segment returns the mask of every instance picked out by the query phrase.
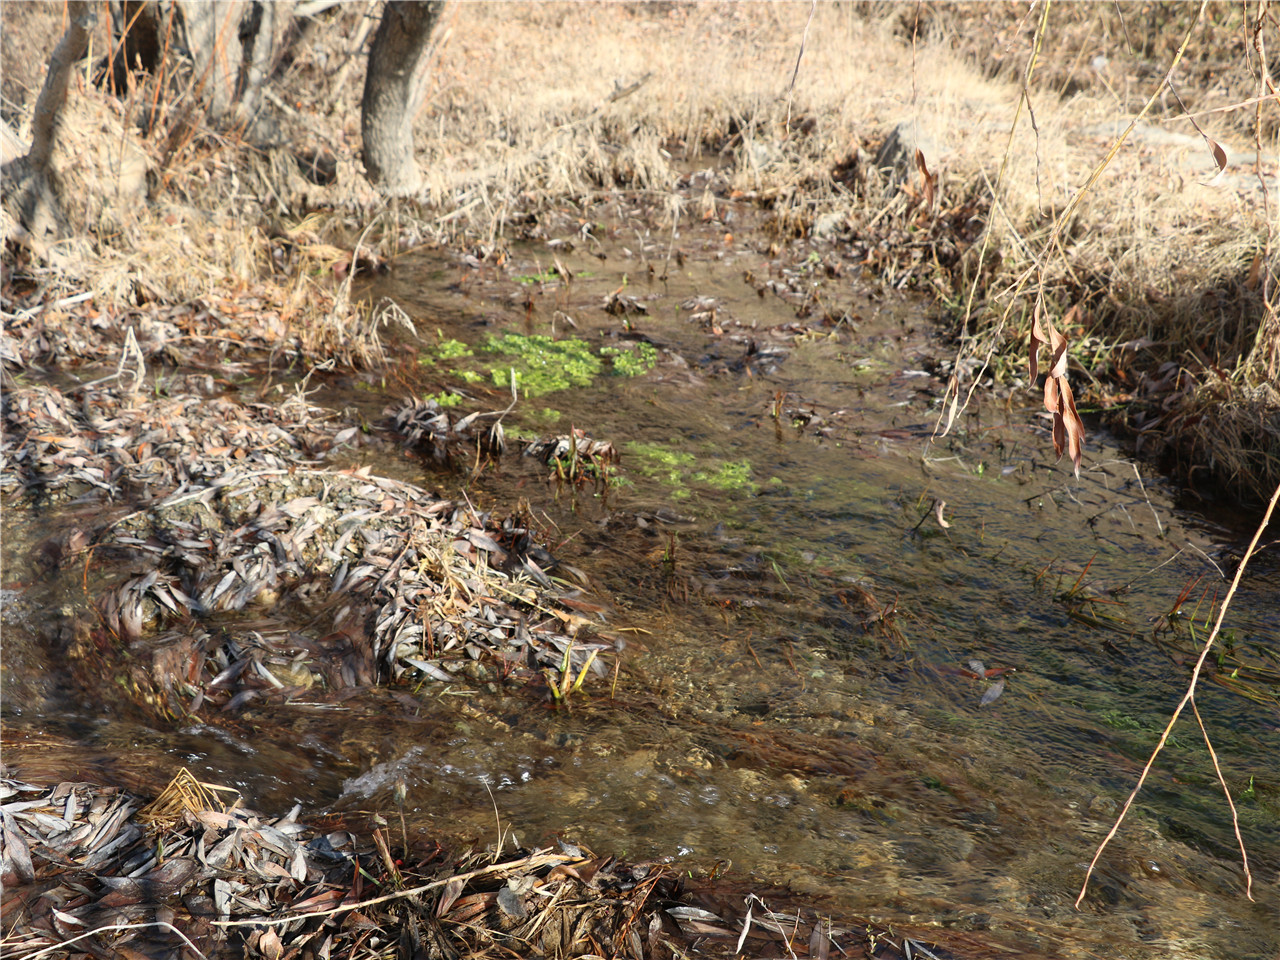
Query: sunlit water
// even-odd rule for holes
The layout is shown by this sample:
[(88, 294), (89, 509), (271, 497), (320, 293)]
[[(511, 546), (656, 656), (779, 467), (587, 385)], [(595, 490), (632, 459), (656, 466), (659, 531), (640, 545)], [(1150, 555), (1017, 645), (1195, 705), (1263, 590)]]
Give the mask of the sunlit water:
[[(40, 585), (6, 593), (6, 742), (51, 735), (46, 776), (81, 774), (155, 790), (177, 763), (208, 779), (240, 786), (254, 805), (379, 812), (398, 823), (397, 788), (411, 833), (537, 844), (558, 836), (601, 852), (747, 873), (825, 898), (831, 911), (985, 931), (1001, 948), (1077, 957), (1275, 957), (1280, 846), (1275, 709), (1204, 681), (1197, 700), (1237, 807), (1253, 870), (1255, 903), (1248, 902), (1228, 809), (1194, 718), (1181, 721), (1123, 828), (1102, 857), (1080, 912), (1073, 905), (1095, 848), (1112, 824), (1189, 677), (1190, 630), (1203, 637), (1212, 597), (1224, 594), (1241, 531), (1220, 530), (1174, 508), (1162, 481), (1092, 434), (1080, 480), (1055, 461), (1046, 426), (1027, 397), (997, 398), (980, 389), (952, 435), (931, 444), (941, 384), (926, 371), (949, 350), (929, 340), (918, 307), (837, 278), (817, 286), (850, 321), (797, 342), (764, 329), (795, 320), (794, 307), (743, 282), (744, 270), (769, 278), (764, 255), (698, 249), (666, 282), (639, 282), (645, 263), (617, 248), (605, 264), (581, 253), (559, 255), (576, 280), (532, 289), (532, 314), (502, 279), (428, 256), (405, 261), (370, 295), (396, 298), (427, 335), (476, 343), (485, 333), (566, 331), (599, 345), (643, 333), (664, 348), (650, 373), (522, 401), (508, 422), (528, 434), (582, 428), (622, 450), (621, 483), (607, 493), (550, 486), (540, 465), (513, 456), (475, 481), (392, 462), (372, 465), (451, 495), (465, 488), (477, 506), (502, 508), (522, 497), (559, 532), (558, 557), (586, 571), (631, 654), (620, 673), (559, 709), (519, 693), (423, 687), (415, 701), (378, 691), (342, 703), (293, 706), (159, 729), (141, 723), (120, 699), (70, 704), (35, 646), (10, 640), (39, 633)], [(1278, 648), (1277, 571), (1262, 558), (1235, 597), (1226, 625), (1238, 643)], [(345, 381), (316, 399), (376, 414), (394, 396)], [(620, 320), (600, 308), (625, 274), (649, 313)], [(1182, 608), (1197, 619), (1162, 641), (1152, 631), (1195, 577), (1204, 577)], [(999, 698), (981, 703), (997, 680), (970, 677), (972, 659), (1011, 671)], [(695, 295), (717, 299), (716, 331), (680, 305)], [(24, 579), (12, 570), (22, 526), (8, 519), (5, 584)], [(517, 268), (539, 274), (551, 257), (536, 247), (516, 251)], [(484, 386), (471, 388), (485, 409), (500, 409), (508, 398)]]

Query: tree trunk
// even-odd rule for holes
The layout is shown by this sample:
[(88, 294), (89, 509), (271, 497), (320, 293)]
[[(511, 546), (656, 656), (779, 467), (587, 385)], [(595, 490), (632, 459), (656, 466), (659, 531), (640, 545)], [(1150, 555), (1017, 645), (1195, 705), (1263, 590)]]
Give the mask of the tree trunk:
[(44, 170), (51, 155), (61, 111), (65, 103), (69, 79), (76, 62), (83, 57), (87, 49), (90, 32), (97, 22), (96, 4), (90, 0), (73, 0), (69, 5), (70, 18), (68, 27), (51, 56), (47, 75), (35, 107), (32, 132), (32, 146), (27, 158), (33, 168)]
[(217, 124), (225, 119), (236, 101), (241, 54), (240, 23), (249, 6), (249, 0), (179, 0), (188, 48), (195, 62), (197, 91), (208, 106), (208, 117)]
[(364, 164), (370, 181), (387, 196), (413, 196), (422, 188), (422, 176), (414, 158), (413, 123), (426, 91), (425, 74), (428, 57), (428, 40), (443, 7), (443, 0), (388, 0), (371, 48), (362, 101), (362, 132)]
[(113, 27), (112, 48), (114, 52), (107, 66), (111, 91), (120, 97), (128, 91), (128, 73), (137, 69), (153, 74), (160, 64), (162, 49), (160, 11), (156, 0), (124, 0), (119, 4), (112, 4), (112, 21)]
[(68, 4), (69, 24), (50, 57), (48, 71), (34, 110), (31, 147), (25, 156), (5, 165), (3, 171), (4, 193), (8, 202), (14, 204), (16, 217), (37, 249), (42, 251), (44, 241), (61, 236), (65, 231), (51, 159), (62, 111), (66, 102), (69, 80), (77, 62), (85, 55), (90, 34), (97, 21), (97, 4), (91, 0), (73, 0)]
[(250, 130), (257, 122), (263, 86), (269, 77), (285, 31), (292, 18), (292, 2), (263, 2), (259, 0), (180, 0), (188, 46), (195, 61), (197, 84), (208, 107), (208, 116), (215, 125), (238, 127), (248, 133), (250, 139), (261, 139), (262, 132)]

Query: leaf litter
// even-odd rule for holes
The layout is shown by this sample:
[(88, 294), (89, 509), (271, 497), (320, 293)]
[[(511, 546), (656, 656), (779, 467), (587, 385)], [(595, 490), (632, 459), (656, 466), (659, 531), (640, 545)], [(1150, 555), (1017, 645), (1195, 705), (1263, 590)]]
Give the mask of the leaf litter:
[[(959, 956), (917, 932), (892, 930), (862, 918), (837, 918), (794, 903), (795, 895), (742, 879), (698, 878), (663, 864), (601, 857), (563, 840), (554, 848), (448, 851), (434, 843), (411, 855), (381, 828), (362, 838), (341, 824), (315, 825), (299, 819), (300, 809), (272, 818), (245, 807), (232, 789), (199, 782), (184, 768), (151, 804), (118, 789), (71, 781), (44, 788), (14, 779), (0, 779), (0, 814), (3, 818), (3, 948), (6, 956), (121, 957), (157, 956), (345, 957), (357, 960), (398, 957), (616, 957), (646, 960), (657, 957), (732, 957), (746, 951), (756, 957), (871, 955), (888, 960), (917, 956)], [(948, 932), (949, 947), (974, 946), (963, 933)]]
[[(232, 712), (252, 701), (288, 701), (303, 693), (398, 681), (538, 680), (564, 671), (582, 679), (606, 676), (623, 643), (605, 630), (603, 609), (585, 618), (569, 606), (583, 590), (556, 577), (559, 565), (521, 515), (500, 517), (430, 494), (413, 484), (373, 475), (366, 469), (334, 470), (324, 462), (359, 436), (296, 393), (277, 406), (185, 393), (161, 399), (104, 386), (65, 393), (45, 384), (7, 392), (0, 455), (7, 484), (48, 499), (80, 498), (106, 507), (93, 521), (49, 539), (40, 553), (51, 566), (77, 569), (93, 595), (89, 609), (62, 626), (73, 637), (69, 657), (88, 670), (124, 659), (136, 698), (167, 715), (181, 715), (208, 706)], [(449, 461), (460, 444), (496, 457), (503, 448), (500, 432), (476, 414), (454, 420), (437, 408), (412, 401), (388, 413), (388, 427)], [(300, 608), (311, 627), (303, 631), (245, 625), (244, 615), (284, 605)], [(234, 613), (241, 619), (224, 629), (217, 618)]]

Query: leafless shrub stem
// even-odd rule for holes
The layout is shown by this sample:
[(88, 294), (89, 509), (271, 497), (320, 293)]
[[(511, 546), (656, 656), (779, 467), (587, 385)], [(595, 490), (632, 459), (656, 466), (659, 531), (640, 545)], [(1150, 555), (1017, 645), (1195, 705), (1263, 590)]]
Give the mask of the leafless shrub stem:
[[(1115, 822), (1103, 840), (1098, 846), (1088, 868), (1075, 904), (1078, 910), (1085, 896), (1092, 873), (1104, 850), (1117, 833), (1124, 819), (1142, 787), (1158, 755), (1164, 747), (1173, 728), (1188, 703), (1193, 703), (1195, 691), (1204, 663), (1218, 636), (1228, 608), (1263, 532), (1269, 523), (1280, 497), (1280, 485), (1276, 486), (1262, 519), (1236, 571), (1210, 634), (1206, 639), (1196, 663), (1186, 692), (1173, 713), (1139, 778)], [(1210, 753), (1232, 813), (1236, 836), (1241, 849), (1246, 886), (1246, 896), (1252, 901), (1252, 878), (1233, 803), (1210, 744)], [(1205, 732), (1206, 744), (1210, 740)]]

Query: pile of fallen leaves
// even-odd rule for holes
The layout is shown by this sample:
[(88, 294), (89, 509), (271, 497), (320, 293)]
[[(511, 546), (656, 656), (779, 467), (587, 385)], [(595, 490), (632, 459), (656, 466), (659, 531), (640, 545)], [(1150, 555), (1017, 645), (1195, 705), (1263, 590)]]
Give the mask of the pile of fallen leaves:
[(724, 880), (695, 880), (659, 863), (622, 863), (561, 842), (559, 850), (501, 850), (453, 856), (437, 845), (415, 861), (383, 828), (363, 836), (341, 826), (326, 830), (300, 822), (298, 809), (274, 819), (217, 798), (235, 792), (199, 782), (184, 769), (150, 805), (117, 789), (67, 782), (48, 788), (10, 779), (0, 780), (0, 813), (3, 817), (3, 955), (10, 957), (238, 956), (248, 958), (339, 957), (363, 960), (386, 957), (621, 957), (633, 960), (693, 956), (940, 958), (959, 954), (857, 918), (839, 922), (792, 903), (794, 895)]
[(0, 443), (0, 458), (5, 484), (37, 489), (43, 498), (81, 495), (95, 489), (113, 500), (144, 499), (195, 483), (214, 482), (232, 468), (283, 470), (292, 465), (315, 464), (329, 449), (358, 441), (358, 428), (338, 429), (327, 414), (296, 394), (277, 404), (243, 403), (215, 395), (222, 389), (212, 376), (185, 376), (166, 384), (164, 396), (149, 395), (111, 384), (88, 385), (63, 391), (47, 384), (11, 388), (3, 394), (4, 439)]
[[(48, 567), (76, 569), (92, 596), (87, 610), (63, 626), (71, 662), (87, 679), (124, 662), (130, 688), (142, 702), (174, 716), (207, 707), (233, 711), (253, 700), (283, 701), (317, 690), (339, 690), (403, 677), (453, 681), (535, 679), (555, 689), (608, 673), (604, 660), (622, 644), (604, 633), (599, 607), (575, 601), (579, 588), (551, 575), (561, 567), (519, 517), (496, 518), (401, 481), (324, 466), (327, 456), (361, 443), (385, 443), (311, 405), (297, 392), (276, 405), (177, 391), (158, 398), (114, 382), (63, 390), (46, 384), (14, 388), (4, 395), (5, 432), (0, 446), (5, 482), (43, 500), (71, 498), (101, 507), (64, 526), (37, 551)], [(227, 613), (268, 613), (278, 607), (305, 612), (306, 630), (273, 629), (269, 615), (254, 629), (213, 627), (211, 620)], [(451, 442), (467, 432), (454, 427)]]

